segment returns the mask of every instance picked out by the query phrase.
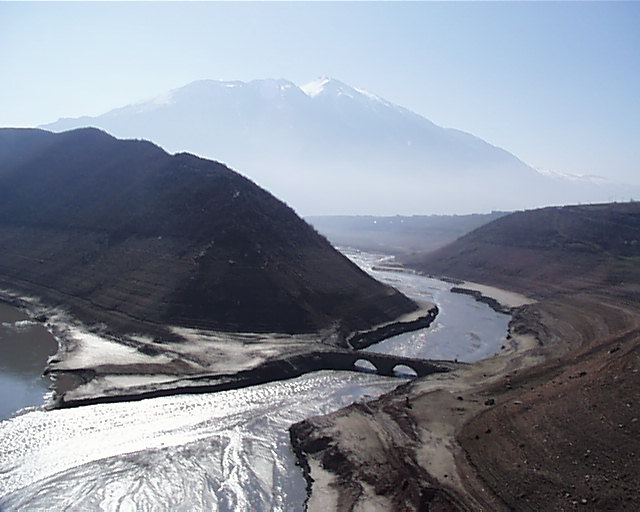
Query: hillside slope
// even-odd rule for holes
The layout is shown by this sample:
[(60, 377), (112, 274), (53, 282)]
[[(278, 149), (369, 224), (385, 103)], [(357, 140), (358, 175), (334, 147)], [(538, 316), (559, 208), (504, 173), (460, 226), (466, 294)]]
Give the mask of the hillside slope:
[(543, 297), (547, 297), (556, 292), (583, 291), (591, 293), (598, 290), (635, 295), (640, 292), (640, 202), (547, 208), (511, 214), (479, 228), (447, 246), (428, 254), (413, 256), (405, 260), (411, 266), (435, 275), (443, 275), (490, 284)]
[(573, 510), (579, 507), (591, 510), (634, 510), (640, 496), (640, 475), (633, 469), (640, 446), (639, 406), (640, 372), (640, 202), (552, 208), (512, 214), (487, 225), (416, 262), (422, 270), (495, 285), (541, 299), (518, 314), (530, 320), (520, 325), (537, 327), (544, 363), (513, 373), (484, 389), (484, 394), (500, 398), (502, 406), (489, 408), (470, 420), (456, 434), (471, 466), (508, 510)]
[(45, 299), (47, 303), (64, 307), (86, 323), (104, 322), (113, 329), (153, 329), (166, 324), (231, 331), (302, 333), (337, 326), (348, 331), (387, 321), (417, 307), (397, 291), (373, 280), (340, 254), (281, 201), (223, 165), (187, 154), (170, 155), (148, 141), (118, 140), (96, 129), (82, 129), (58, 134), (28, 129), (1, 129), (0, 134), (0, 286)]

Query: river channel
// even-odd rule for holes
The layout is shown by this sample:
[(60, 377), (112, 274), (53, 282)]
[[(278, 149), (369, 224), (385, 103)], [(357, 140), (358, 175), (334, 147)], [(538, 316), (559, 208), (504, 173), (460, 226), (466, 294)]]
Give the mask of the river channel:
[[(248, 510), (298, 511), (304, 507), (305, 483), (289, 445), (288, 426), (305, 418), (333, 411), (356, 401), (370, 399), (391, 390), (405, 380), (364, 373), (325, 371), (308, 374), (295, 379), (210, 394), (173, 396), (126, 403), (104, 404), (55, 411), (27, 408), (0, 423), (0, 511), (35, 510), (175, 511)], [(420, 300), (435, 302), (441, 311), (431, 328), (385, 340), (369, 349), (417, 357), (473, 361), (496, 353), (504, 341), (508, 319), (469, 297), (450, 293), (448, 284), (408, 273), (377, 270), (386, 257), (346, 251), (348, 256), (379, 279)], [(2, 309), (4, 331), (0, 331), (0, 345), (23, 330), (40, 327), (22, 317), (13, 318), (12, 310)], [(21, 407), (35, 405), (43, 400), (41, 387), (36, 393), (40, 400), (27, 400)], [(30, 379), (22, 371), (24, 387)], [(11, 373), (0, 366), (1, 376)], [(45, 355), (45, 349), (31, 351)]]

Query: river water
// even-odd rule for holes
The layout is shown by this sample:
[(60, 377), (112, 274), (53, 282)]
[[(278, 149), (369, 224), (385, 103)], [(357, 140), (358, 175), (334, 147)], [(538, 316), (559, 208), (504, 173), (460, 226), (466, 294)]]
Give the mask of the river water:
[[(305, 496), (305, 483), (289, 445), (288, 428), (291, 424), (311, 416), (330, 412), (354, 402), (379, 396), (405, 381), (364, 373), (326, 371), (312, 373), (295, 379), (211, 394), (173, 396), (126, 403), (97, 405), (57, 411), (28, 410), (0, 423), (0, 508), (3, 512), (23, 510), (188, 511), (219, 511), (253, 510), (296, 511), (302, 509)], [(358, 253), (347, 253), (351, 258), (378, 278), (392, 284), (410, 296), (436, 302), (441, 310), (436, 322), (427, 331), (403, 335), (382, 342), (371, 349), (415, 357), (475, 360), (495, 353), (503, 343), (508, 317), (498, 314), (467, 296), (451, 294), (446, 284), (411, 274), (373, 270), (385, 257)], [(0, 344), (21, 330), (16, 324), (25, 318), (8, 319), (10, 334), (0, 332)], [(24, 328), (42, 327), (23, 323)]]
[(57, 343), (53, 337), (40, 323), (30, 320), (26, 314), (6, 304), (0, 303), (0, 420), (6, 419), (13, 415), (16, 411), (28, 406), (40, 406), (43, 402), (43, 397), (47, 392), (50, 381), (41, 376), (43, 370), (49, 357), (57, 352)]
[(343, 249), (344, 253), (357, 264), (380, 281), (396, 287), (406, 295), (416, 300), (435, 303), (440, 308), (436, 319), (429, 328), (392, 337), (369, 347), (367, 350), (415, 358), (454, 360), (465, 362), (474, 362), (491, 356), (497, 353), (506, 340), (509, 316), (495, 312), (490, 307), (467, 296), (450, 292), (451, 284), (407, 271), (382, 270), (393, 257)]

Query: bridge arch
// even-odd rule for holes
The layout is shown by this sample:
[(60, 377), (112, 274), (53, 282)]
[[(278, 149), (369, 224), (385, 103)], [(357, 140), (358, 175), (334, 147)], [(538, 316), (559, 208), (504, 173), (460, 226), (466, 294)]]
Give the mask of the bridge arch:
[(417, 378), (418, 374), (416, 370), (411, 366), (406, 364), (398, 364), (393, 367), (393, 372), (394, 376), (398, 377), (402, 377)]
[(378, 368), (370, 361), (367, 358), (361, 357), (354, 361), (353, 366), (356, 370), (368, 373), (378, 373)]
[(341, 370), (367, 372), (389, 377), (400, 376), (406, 378), (419, 378), (436, 372), (451, 371), (452, 367), (448, 362), (424, 360), (372, 352), (346, 353), (341, 352), (330, 354), (326, 353), (321, 357), (325, 358), (326, 368)]

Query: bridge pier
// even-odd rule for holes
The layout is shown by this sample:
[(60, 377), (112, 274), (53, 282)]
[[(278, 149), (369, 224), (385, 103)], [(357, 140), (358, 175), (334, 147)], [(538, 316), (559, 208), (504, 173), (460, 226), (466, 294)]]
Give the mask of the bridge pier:
[(371, 363), (376, 367), (378, 375), (386, 376), (390, 376), (390, 377), (394, 376), (394, 367), (396, 366), (395, 362), (383, 361), (384, 360), (379, 360)]

